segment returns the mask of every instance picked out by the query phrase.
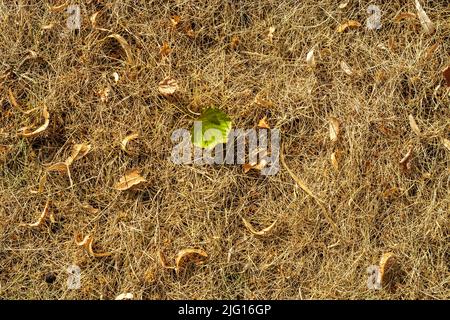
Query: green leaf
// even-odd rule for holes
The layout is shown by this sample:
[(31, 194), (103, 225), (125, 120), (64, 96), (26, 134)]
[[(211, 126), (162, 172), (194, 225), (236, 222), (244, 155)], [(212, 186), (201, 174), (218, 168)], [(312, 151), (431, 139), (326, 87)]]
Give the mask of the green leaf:
[(215, 108), (206, 108), (202, 113), (198, 120), (194, 124), (194, 126), (191, 131), (191, 136), (193, 144), (198, 147), (203, 148), (209, 149), (214, 147), (218, 144), (227, 142), (228, 135), (231, 129), (232, 125), (231, 119), (227, 115), (221, 111)]

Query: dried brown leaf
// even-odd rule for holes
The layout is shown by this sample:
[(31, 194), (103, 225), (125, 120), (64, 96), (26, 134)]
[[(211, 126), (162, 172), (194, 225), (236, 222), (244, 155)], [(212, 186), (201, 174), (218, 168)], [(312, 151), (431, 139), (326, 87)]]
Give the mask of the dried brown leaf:
[(38, 190), (30, 190), (30, 193), (34, 194), (38, 194), (43, 192), (44, 190), (47, 179), (47, 176), (46, 171), (41, 177), (39, 180), (39, 183)]
[(339, 171), (339, 165), (337, 152), (333, 152), (330, 157), (331, 163), (335, 171)]
[(408, 117), (409, 121), (409, 123), (413, 131), (419, 136), (421, 136), (421, 132), (413, 115), (411, 113)]
[(329, 117), (329, 133), (330, 139), (332, 142), (336, 142), (338, 140), (340, 132), (340, 124), (339, 120), (335, 117)]
[(160, 49), (160, 54), (162, 57), (166, 57), (170, 55), (169, 54), (173, 51), (172, 50), (169, 45), (168, 42), (163, 42), (163, 44)]
[(80, 143), (82, 144), (76, 144), (72, 147), (72, 151), (70, 156), (66, 159), (65, 163), (69, 166), (75, 161), (87, 155), (91, 149), (92, 148), (90, 144), (84, 143)]
[(127, 59), (128, 64), (133, 65), (134, 63), (133, 55), (132, 54), (131, 47), (125, 39), (121, 35), (117, 34), (111, 34), (113, 35), (109, 35), (108, 38), (112, 38), (118, 41), (119, 43), (122, 47), (125, 52)]
[(407, 12), (401, 12), (394, 17), (393, 21), (397, 23), (403, 20), (407, 20), (416, 19), (417, 17), (417, 15), (413, 13)]
[(344, 23), (340, 24), (337, 29), (337, 32), (341, 33), (350, 28), (350, 29), (354, 29), (360, 27), (361, 25), (362, 24), (357, 21), (353, 20), (349, 20)]
[(44, 105), (43, 109), (42, 114), (44, 118), (44, 124), (43, 124), (39, 127), (33, 130), (32, 127), (25, 127), (20, 129), (19, 135), (25, 137), (34, 137), (38, 135), (42, 132), (46, 130), (49, 124), (50, 120), (50, 116), (46, 106)]
[(341, 61), (340, 66), (343, 71), (348, 75), (351, 76), (353, 75), (353, 71), (351, 67), (347, 65), (349, 64), (345, 63), (347, 62)]
[(137, 139), (139, 136), (138, 132), (133, 134), (129, 135), (124, 138), (121, 142), (121, 149), (126, 152), (128, 153), (129, 152), (126, 148), (127, 144), (132, 140)]
[(170, 96), (174, 94), (179, 88), (178, 83), (175, 79), (170, 77), (166, 77), (166, 78), (162, 80), (159, 84), (158, 89), (161, 94), (165, 96)]
[(167, 262), (166, 258), (162, 251), (158, 251), (158, 255), (159, 261), (162, 266), (163, 267), (167, 269), (175, 269), (175, 267), (174, 266), (170, 266)]
[(425, 32), (430, 35), (434, 33), (435, 31), (435, 26), (426, 13), (418, 0), (415, 0), (415, 3), (416, 9), (418, 13), (419, 20)]
[(177, 15), (175, 15), (170, 18), (170, 19), (172, 26), (172, 27), (176, 28), (179, 24), (181, 21), (181, 17)]
[(410, 146), (407, 152), (403, 158), (401, 159), (399, 163), (403, 171), (409, 171), (411, 167), (410, 160), (412, 159), (413, 153), (413, 148), (414, 147)]
[(41, 214), (37, 221), (33, 223), (22, 224), (19, 226), (35, 227), (39, 226), (42, 225), (48, 216), (53, 223), (54, 221), (54, 217), (52, 213), (50, 213), (50, 207), (51, 201), (48, 199), (42, 213)]
[(264, 236), (268, 234), (273, 228), (275, 225), (277, 221), (275, 220), (272, 224), (265, 228), (259, 231), (255, 230), (253, 226), (244, 218), (242, 218), (242, 220), (246, 228), (254, 235), (260, 236)]
[(39, 108), (35, 108), (28, 110), (23, 110), (21, 106), (18, 103), (11, 89), (9, 87), (8, 90), (8, 97), (11, 105), (15, 108), (21, 112), (25, 114), (29, 114), (36, 110), (40, 109)]
[(183, 249), (179, 251), (175, 259), (175, 268), (177, 272), (178, 273), (185, 268), (188, 263), (193, 263), (196, 265), (200, 265), (204, 263), (208, 258), (208, 254), (203, 250), (202, 249), (198, 249), (186, 248), (188, 249)]
[(257, 127), (259, 128), (270, 129), (270, 127), (268, 123), (267, 122), (267, 118), (266, 116), (262, 118), (258, 123)]
[(306, 60), (307, 64), (310, 68), (315, 68), (316, 64), (315, 58), (314, 55), (314, 49), (311, 49), (307, 54)]
[(380, 259), (379, 266), (379, 276), (378, 274), (379, 280), (379, 282), (382, 286), (386, 281), (386, 276), (388, 272), (392, 269), (396, 262), (395, 259), (396, 261), (394, 254), (391, 252), (387, 252), (382, 255)]
[(444, 77), (446, 81), (447, 86), (450, 87), (450, 66), (447, 66), (442, 72)]
[(139, 172), (138, 168), (127, 173), (122, 177), (120, 178), (119, 182), (114, 185), (114, 189), (123, 191), (128, 189), (141, 183), (146, 181), (147, 180), (140, 175), (140, 170)]
[(98, 253), (93, 250), (93, 240), (94, 240), (92, 235), (86, 235), (82, 240), (80, 234), (76, 234), (75, 239), (76, 244), (85, 248), (85, 249), (88, 253), (90, 255), (93, 257), (104, 257), (109, 256), (113, 253), (109, 252), (106, 252)]

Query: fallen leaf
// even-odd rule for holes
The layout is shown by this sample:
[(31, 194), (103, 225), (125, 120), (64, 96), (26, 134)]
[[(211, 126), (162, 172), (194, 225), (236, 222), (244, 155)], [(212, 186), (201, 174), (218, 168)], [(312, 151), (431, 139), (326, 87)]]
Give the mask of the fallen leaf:
[(158, 251), (158, 255), (159, 261), (162, 266), (167, 269), (175, 269), (175, 267), (174, 266), (170, 266), (167, 262), (167, 261), (162, 251)]
[(417, 15), (413, 13), (407, 12), (403, 12), (398, 14), (394, 17), (393, 21), (397, 23), (403, 20), (417, 19)]
[(96, 214), (101, 211), (99, 210), (101, 209), (95, 208), (91, 205), (89, 203), (85, 203), (81, 205), (82, 208), (92, 214)]
[(448, 150), (450, 151), (450, 140), (446, 139), (447, 138), (443, 138), (442, 141), (443, 144), (447, 149)]
[(349, 0), (346, 0), (339, 4), (338, 8), (340, 9), (344, 9), (349, 4)]
[(267, 117), (266, 116), (262, 118), (258, 123), (257, 127), (259, 128), (270, 129), (270, 127), (266, 120), (267, 120)]
[(168, 42), (163, 42), (163, 44), (160, 49), (160, 54), (162, 57), (166, 57), (170, 54), (172, 50), (169, 45)]
[(379, 283), (383, 286), (386, 282), (387, 278), (386, 276), (393, 267), (395, 263), (395, 257), (393, 253), (391, 252), (387, 252), (382, 255), (380, 259), (379, 268), (379, 273), (378, 275), (379, 279), (378, 283)]
[(69, 166), (75, 161), (80, 159), (88, 154), (91, 149), (92, 148), (90, 144), (82, 143), (80, 144), (76, 144), (72, 147), (72, 151), (70, 156), (66, 159), (65, 163)]
[(69, 169), (69, 168), (66, 162), (60, 162), (52, 164), (51, 164), (46, 167), (46, 171), (49, 172), (54, 172), (67, 173)]
[(411, 113), (408, 118), (409, 118), (409, 123), (413, 131), (419, 136), (421, 136), (421, 132), (413, 115)]
[(173, 95), (179, 88), (177, 81), (173, 78), (169, 77), (164, 78), (159, 84), (158, 89), (161, 94), (167, 97)]
[(273, 41), (273, 36), (276, 29), (276, 28), (272, 26), (272, 27), (269, 28), (269, 31), (267, 36), (270, 43), (274, 42)]
[(123, 191), (128, 189), (141, 183), (146, 181), (147, 180), (140, 175), (140, 170), (136, 169), (129, 172), (122, 177), (120, 178), (119, 182), (114, 185), (114, 189)]
[(172, 24), (172, 27), (176, 28), (179, 24), (181, 20), (181, 17), (177, 15), (175, 15), (171, 17), (170, 20)]
[(354, 29), (360, 27), (361, 25), (362, 24), (357, 21), (353, 20), (349, 20), (344, 23), (339, 25), (337, 29), (337, 32), (341, 33), (345, 31), (346, 29), (350, 28)]
[(119, 295), (114, 299), (117, 300), (133, 300), (134, 296), (132, 293), (123, 293)]
[(54, 13), (63, 11), (69, 6), (69, 2), (59, 5), (53, 6), (49, 6), (49, 10)]
[(434, 33), (435, 31), (435, 26), (432, 21), (431, 21), (418, 0), (415, 0), (415, 3), (416, 9), (418, 13), (419, 20), (425, 32), (430, 35)]
[(118, 83), (119, 79), (119, 74), (117, 72), (113, 72), (112, 75), (113, 78), (115, 83)]
[(254, 102), (258, 105), (264, 107), (269, 108), (273, 107), (273, 103), (272, 101), (261, 98), (258, 94), (255, 98)]
[(333, 152), (330, 157), (331, 163), (335, 171), (339, 171), (339, 164), (338, 159), (337, 152)]
[(447, 86), (450, 87), (450, 66), (447, 66), (443, 71), (443, 73), (442, 71), (444, 77), (446, 81)]
[(78, 246), (83, 246), (90, 256), (95, 257), (104, 257), (109, 256), (113, 253), (109, 252), (105, 252), (99, 253), (94, 252), (93, 247), (92, 249), (93, 243), (93, 236), (91, 235), (86, 235), (82, 240), (80, 234), (76, 234), (75, 237), (75, 241)]
[(409, 171), (411, 167), (410, 161), (412, 157), (413, 153), (413, 148), (414, 147), (410, 146), (407, 153), (405, 155), (400, 161), (399, 163), (403, 171)]
[(204, 263), (208, 258), (208, 254), (203, 250), (201, 249), (197, 249), (187, 248), (189, 249), (184, 249), (179, 251), (175, 259), (175, 268), (177, 273), (178, 273), (185, 268), (187, 264), (191, 262), (195, 264), (196, 265), (200, 265)]
[(98, 90), (97, 93), (100, 97), (100, 100), (104, 103), (108, 102), (109, 100), (111, 89), (109, 87), (105, 87), (105, 88)]
[(270, 232), (275, 225), (277, 221), (276, 220), (269, 226), (259, 231), (256, 231), (252, 225), (244, 218), (242, 218), (242, 220), (246, 228), (254, 235), (263, 236)]
[(330, 139), (332, 142), (336, 142), (338, 139), (340, 132), (340, 124), (338, 119), (334, 117), (329, 117), (329, 133)]
[(9, 87), (8, 90), (8, 97), (11, 105), (15, 108), (21, 112), (25, 114), (29, 114), (34, 111), (40, 109), (38, 108), (33, 108), (29, 110), (23, 110), (19, 104), (18, 103), (11, 89)]
[(238, 45), (239, 45), (240, 41), (239, 37), (235, 35), (235, 37), (234, 35), (231, 39), (230, 45), (231, 43), (231, 47), (233, 50), (237, 49)]
[(40, 28), (43, 30), (49, 30), (53, 28), (54, 27), (54, 23), (51, 23), (47, 25), (44, 25)]
[(110, 35), (106, 38), (112, 38), (118, 41), (119, 43), (122, 47), (125, 52), (127, 59), (128, 64), (133, 65), (134, 63), (134, 61), (130, 45), (128, 43), (121, 35), (117, 34), (113, 34), (111, 35)]
[(352, 70), (348, 65), (346, 62), (342, 61), (341, 60), (340, 66), (343, 71), (348, 75), (351, 76), (353, 75), (353, 71)]
[(192, 143), (199, 148), (211, 149), (220, 144), (227, 143), (229, 134), (232, 127), (232, 122), (229, 116), (225, 113), (218, 109), (213, 107), (210, 107), (203, 110), (199, 118), (195, 121), (191, 131)]
[(51, 222), (55, 222), (55, 220), (53, 215), (54, 214), (50, 212), (50, 207), (51, 201), (48, 199), (42, 213), (41, 214), (37, 221), (33, 223), (24, 224), (20, 224), (20, 226), (35, 227), (39, 226), (45, 221), (47, 217), (50, 218)]
[(127, 144), (132, 140), (137, 139), (139, 136), (138, 132), (133, 134), (129, 135), (124, 138), (121, 142), (121, 149), (126, 152), (128, 153), (129, 152), (126, 148)]
[(34, 137), (47, 129), (48, 126), (50, 121), (49, 116), (49, 112), (47, 111), (47, 107), (44, 105), (43, 109), (42, 114), (45, 120), (43, 125), (34, 130), (33, 131), (31, 127), (25, 127), (20, 129), (19, 135), (21, 136), (28, 137)]
[(243, 169), (244, 173), (246, 173), (253, 169), (260, 171), (265, 168), (267, 164), (267, 160), (263, 159), (258, 163), (253, 164), (245, 163), (247, 164), (243, 164)]
[(311, 49), (307, 54), (306, 60), (307, 64), (310, 68), (315, 68), (316, 64), (314, 54), (314, 49)]
[(44, 190), (47, 179), (47, 176), (46, 171), (41, 177), (39, 180), (39, 183), (38, 190), (30, 190), (30, 193), (34, 194), (38, 194), (43, 192)]

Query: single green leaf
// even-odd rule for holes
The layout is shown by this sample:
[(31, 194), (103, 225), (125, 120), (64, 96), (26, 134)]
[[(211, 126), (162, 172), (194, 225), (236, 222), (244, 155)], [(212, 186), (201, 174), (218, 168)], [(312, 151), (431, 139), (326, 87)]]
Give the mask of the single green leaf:
[(198, 147), (203, 148), (209, 149), (214, 147), (218, 144), (227, 142), (228, 135), (231, 129), (232, 125), (231, 119), (227, 115), (221, 111), (215, 108), (206, 108), (202, 113), (199, 118), (194, 124), (194, 126), (191, 131), (191, 136), (193, 144)]

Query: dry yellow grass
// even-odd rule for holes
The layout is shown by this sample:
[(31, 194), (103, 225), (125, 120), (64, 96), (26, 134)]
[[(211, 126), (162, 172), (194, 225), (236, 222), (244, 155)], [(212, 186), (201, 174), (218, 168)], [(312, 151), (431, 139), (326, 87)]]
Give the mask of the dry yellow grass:
[[(0, 10), (0, 299), (110, 299), (129, 291), (138, 299), (449, 299), (449, 273), (450, 151), (444, 147), (450, 133), (449, 91), (441, 72), (449, 64), (450, 10), (447, 0), (420, 1), (437, 30), (433, 35), (426, 34), (416, 18), (392, 21), (401, 12), (417, 13), (413, 1), (380, 1), (382, 29), (369, 31), (365, 25), (369, 1), (352, 1), (341, 10), (338, 2), (326, 0), (268, 1), (149, 1), (145, 0), (81, 1), (82, 27), (78, 33), (66, 29), (67, 13), (48, 8), (63, 2), (2, 0)], [(253, 128), (265, 115), (271, 127), (280, 128), (286, 164), (324, 204), (301, 190), (284, 167), (277, 175), (265, 177), (254, 171), (244, 174), (241, 166), (209, 166), (175, 165), (170, 162), (171, 134), (175, 129), (191, 127), (198, 111), (213, 104), (231, 116), (237, 128)], [(392, 289), (368, 290), (366, 268), (377, 263), (384, 252), (393, 252), (400, 269)], [(179, 251), (190, 247), (205, 250), (209, 260), (178, 273), (160, 264), (159, 251), (172, 266)], [(91, 144), (88, 154), (69, 165), (72, 185), (66, 173), (46, 172), (45, 164), (62, 162), (70, 156), (73, 144)], [(116, 191), (113, 186), (131, 169), (139, 169), (146, 182), (136, 190)], [(37, 128), (45, 122), (41, 112), (25, 111), (46, 106), (51, 118), (47, 129), (33, 137), (21, 137), (16, 131), (27, 126)], [(93, 234), (94, 252), (113, 252), (109, 257), (94, 257), (74, 242), (76, 234)], [(67, 268), (74, 264), (81, 268), (81, 289), (67, 289)], [(49, 198), (55, 223), (48, 221), (37, 227), (19, 226), (37, 220)], [(167, 77), (176, 78), (178, 89), (173, 96), (162, 97), (157, 86)], [(337, 141), (330, 141), (329, 118), (338, 119), (341, 129)], [(259, 231), (278, 221), (266, 236), (255, 236), (244, 226), (243, 218)], [(338, 25), (353, 19), (362, 25), (337, 33)], [(138, 138), (127, 143), (125, 153), (120, 144), (129, 134), (138, 134)], [(305, 56), (314, 47), (314, 65), (308, 66)], [(410, 114), (420, 132), (420, 136), (410, 127)], [(7, 95), (10, 88), (22, 112)], [(399, 164), (410, 149), (412, 155)]]

